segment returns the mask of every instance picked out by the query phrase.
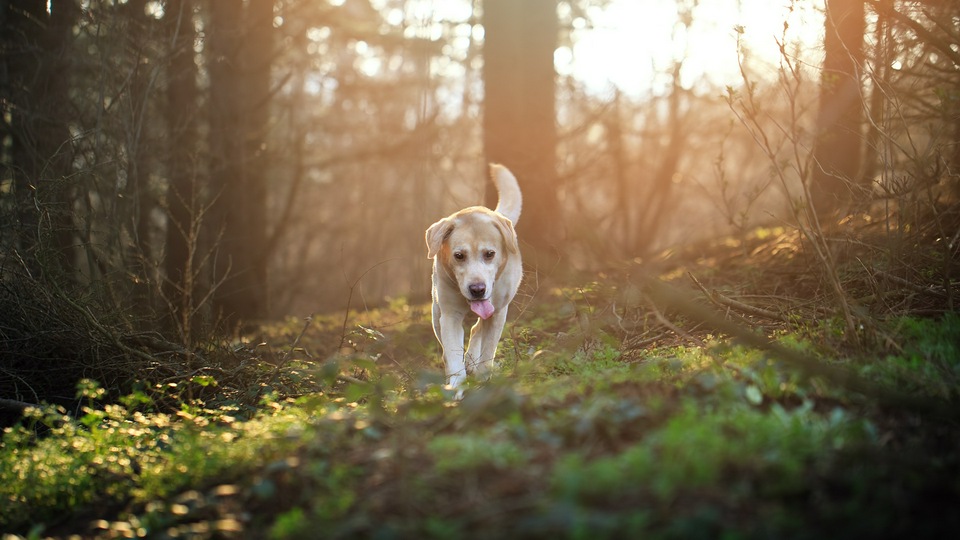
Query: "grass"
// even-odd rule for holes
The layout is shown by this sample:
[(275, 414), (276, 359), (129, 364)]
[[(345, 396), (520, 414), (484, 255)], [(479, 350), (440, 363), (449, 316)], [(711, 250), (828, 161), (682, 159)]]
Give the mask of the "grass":
[[(143, 388), (115, 401), (94, 380), (80, 382), (75, 411), (58, 406), (31, 409), (22, 423), (5, 430), (0, 445), (0, 532), (26, 537), (273, 538), (775, 538), (946, 537), (960, 530), (954, 506), (960, 501), (960, 433), (955, 422), (898, 409), (823, 378), (801, 374), (769, 353), (734, 343), (673, 312), (667, 315), (686, 338), (665, 330), (642, 304), (640, 291), (627, 280), (603, 275), (581, 287), (551, 289), (518, 304), (519, 320), (508, 327), (500, 351), (498, 372), (488, 381), (470, 381), (462, 402), (443, 386), (426, 308), (398, 300), (381, 309), (349, 314), (345, 333), (342, 315), (279, 322), (264, 328), (265, 342), (276, 344), (255, 368), (257, 384), (244, 392), (219, 392), (211, 374), (180, 383)], [(938, 318), (890, 317), (877, 326), (886, 345), (862, 346), (849, 355), (831, 344), (836, 338), (828, 321), (764, 328), (778, 344), (851, 370), (877, 384), (949, 405), (960, 390), (960, 316), (950, 312)], [(638, 335), (643, 346), (628, 345)]]
[[(566, 354), (540, 354), (538, 364), (504, 368), (492, 381), (474, 384), (460, 403), (436, 383), (406, 379), (373, 362), (343, 363), (338, 371), (360, 375), (298, 399), (266, 400), (257, 415), (240, 419), (235, 408), (186, 404), (174, 414), (156, 412), (144, 396), (130, 396), (127, 404), (99, 404), (100, 390), (88, 381), (78, 391), (88, 402), (78, 419), (53, 409), (32, 411), (28, 423), (5, 431), (0, 456), (0, 521), (9, 532), (63, 535), (66, 531), (105, 536), (129, 530), (140, 536), (199, 533), (294, 538), (373, 536), (438, 538), (495, 536), (584, 538), (795, 537), (874, 535), (916, 531), (945, 532), (957, 524), (945, 515), (932, 522), (920, 522), (931, 494), (956, 503), (960, 484), (955, 429), (897, 428), (922, 421), (885, 414), (823, 381), (803, 380), (755, 350), (738, 347), (667, 347), (651, 350), (641, 360), (625, 363), (611, 345), (601, 338), (595, 345)], [(894, 382), (904, 368), (936, 390), (941, 372), (915, 367), (920, 357), (952, 366), (956, 319), (948, 316), (940, 321), (903, 321), (904, 356), (889, 356), (865, 371)], [(310, 380), (330, 380), (321, 364), (297, 368), (316, 371)]]

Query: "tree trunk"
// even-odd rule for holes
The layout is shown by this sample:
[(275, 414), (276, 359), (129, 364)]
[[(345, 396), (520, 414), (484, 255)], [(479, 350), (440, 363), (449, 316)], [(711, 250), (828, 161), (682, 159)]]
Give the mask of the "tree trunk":
[(214, 276), (214, 307), (225, 324), (231, 327), (252, 322), (265, 316), (267, 308), (265, 250), (265, 181), (261, 169), (264, 149), (265, 111), (269, 83), (272, 19), (272, 3), (268, 0), (251, 0), (245, 10), (243, 0), (218, 0), (210, 3), (209, 57), (210, 91), (210, 130), (211, 168), (214, 203), (214, 232), (218, 246)]
[(167, 219), (164, 268), (166, 277), (163, 288), (163, 295), (170, 307), (174, 327), (181, 332), (185, 344), (189, 345), (191, 327), (196, 306), (195, 295), (200, 273), (196, 256), (199, 242), (202, 206), (196, 184), (197, 172), (196, 163), (198, 91), (196, 82), (197, 70), (194, 48), (195, 33), (193, 21), (193, 0), (169, 0), (164, 16), (168, 40), (172, 47), (168, 68), (167, 107), (166, 119), (169, 144), (169, 182), (166, 198)]
[(247, 36), (243, 44), (242, 57), (245, 61), (244, 110), (245, 130), (243, 151), (245, 184), (243, 197), (247, 202), (244, 220), (247, 229), (243, 249), (253, 248), (250, 253), (251, 283), (257, 290), (255, 302), (251, 306), (250, 314), (259, 317), (267, 316), (269, 309), (269, 294), (267, 278), (267, 259), (269, 252), (267, 229), (267, 183), (269, 176), (269, 154), (267, 146), (267, 134), (270, 123), (271, 68), (275, 53), (273, 19), (274, 0), (248, 0), (246, 11)]
[(878, 12), (875, 25), (873, 55), (873, 72), (868, 114), (869, 122), (867, 128), (861, 169), (862, 181), (865, 185), (870, 183), (880, 169), (880, 148), (883, 143), (881, 128), (884, 124), (883, 111), (885, 93), (889, 91), (888, 82), (889, 65), (891, 61), (890, 28), (885, 14)]
[(9, 117), (13, 186), (16, 204), (18, 245), (32, 272), (39, 274), (69, 275), (73, 270), (73, 249), (75, 241), (73, 232), (71, 191), (68, 182), (72, 161), (72, 148), (68, 123), (75, 115), (69, 99), (71, 30), (79, 11), (73, 0), (54, 0), (48, 4), (44, 1), (25, 1), (17, 3), (16, 9), (9, 4), (0, 6), (4, 11), (3, 40), (11, 53), (4, 58), (6, 77), (1, 101)]
[(664, 145), (655, 140), (648, 143), (653, 145), (656, 151), (658, 162), (652, 174), (645, 179), (647, 186), (643, 195), (644, 201), (631, 201), (631, 203), (640, 208), (635, 223), (637, 234), (627, 253), (632, 256), (646, 256), (656, 242), (660, 229), (666, 221), (663, 216), (668, 214), (676, 204), (673, 196), (674, 178), (679, 171), (680, 163), (688, 137), (681, 105), (684, 90), (680, 82), (680, 74), (683, 66), (682, 61), (676, 61), (672, 71), (672, 83), (670, 93), (666, 98), (667, 113), (664, 128), (668, 138)]
[(851, 202), (860, 184), (862, 125), (861, 87), (858, 73), (863, 64), (864, 0), (826, 0), (825, 57), (821, 74), (820, 105), (817, 123), (817, 137), (814, 149), (815, 166), (810, 186), (810, 201), (817, 213), (822, 216), (833, 215)]
[[(525, 259), (537, 266), (540, 254), (544, 257), (541, 263), (555, 257), (556, 250), (563, 237), (557, 197), (555, 99), (555, 74), (553, 57), (557, 42), (558, 26), (555, 0), (485, 0), (483, 7), (483, 22), (485, 31), (483, 76), (485, 89), (483, 126), (485, 151), (488, 161), (502, 163), (514, 172), (520, 183), (525, 202), (517, 230), (522, 242), (531, 248), (525, 251)], [(495, 205), (492, 187), (488, 186), (487, 204)]]
[(133, 240), (125, 256), (125, 266), (135, 277), (131, 290), (131, 300), (141, 313), (154, 307), (152, 260), (153, 262), (151, 235), (152, 224), (151, 215), (157, 202), (149, 187), (150, 169), (149, 160), (152, 117), (149, 104), (152, 97), (152, 65), (149, 56), (149, 32), (152, 21), (146, 14), (146, 0), (130, 0), (117, 11), (125, 18), (129, 34), (129, 88), (123, 95), (126, 113), (124, 124), (125, 134), (126, 174), (125, 198), (131, 206), (130, 231)]

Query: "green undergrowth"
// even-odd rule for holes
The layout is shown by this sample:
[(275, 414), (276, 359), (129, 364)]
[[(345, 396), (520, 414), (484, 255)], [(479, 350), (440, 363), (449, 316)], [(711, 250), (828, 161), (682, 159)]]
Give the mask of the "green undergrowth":
[[(205, 403), (179, 396), (179, 411), (161, 409), (155, 394), (136, 393), (117, 403), (102, 403), (103, 390), (86, 380), (77, 391), (85, 406), (79, 410), (33, 409), (21, 425), (5, 430), (0, 451), (0, 531), (34, 537), (263, 538), (773, 538), (938, 537), (960, 529), (953, 509), (960, 500), (960, 440), (954, 423), (894, 409), (823, 379), (803, 376), (767, 353), (704, 334), (703, 345), (656, 344), (628, 357), (615, 330), (585, 325), (604, 316), (586, 290), (553, 292), (547, 308), (531, 308), (504, 336), (497, 373), (488, 381), (469, 381), (462, 401), (441, 385), (437, 360), (422, 307), (395, 306), (336, 335), (343, 322), (333, 318), (275, 357), (273, 383), (257, 390), (262, 405), (253, 413), (225, 400)], [(850, 368), (877, 383), (944, 400), (956, 394), (960, 319), (952, 314), (938, 319), (901, 319), (888, 324), (899, 346), (879, 356), (829, 357), (802, 334), (778, 332), (778, 343)], [(290, 343), (299, 323), (290, 322), (271, 330)]]

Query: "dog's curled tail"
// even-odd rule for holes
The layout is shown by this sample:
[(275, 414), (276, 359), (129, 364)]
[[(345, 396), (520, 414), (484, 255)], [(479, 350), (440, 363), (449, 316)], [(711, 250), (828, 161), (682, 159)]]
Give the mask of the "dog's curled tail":
[(495, 185), (498, 192), (498, 203), (495, 211), (506, 217), (515, 225), (516, 225), (521, 213), (522, 203), (522, 195), (517, 181), (514, 175), (505, 167), (499, 164), (490, 164), (490, 171), (491, 178)]

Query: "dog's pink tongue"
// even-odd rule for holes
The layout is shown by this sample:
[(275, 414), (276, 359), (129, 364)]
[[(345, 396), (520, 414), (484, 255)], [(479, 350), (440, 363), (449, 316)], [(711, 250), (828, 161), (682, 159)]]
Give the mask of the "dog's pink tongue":
[(482, 319), (487, 319), (494, 313), (494, 306), (490, 300), (484, 300), (480, 301), (470, 301), (470, 309)]

